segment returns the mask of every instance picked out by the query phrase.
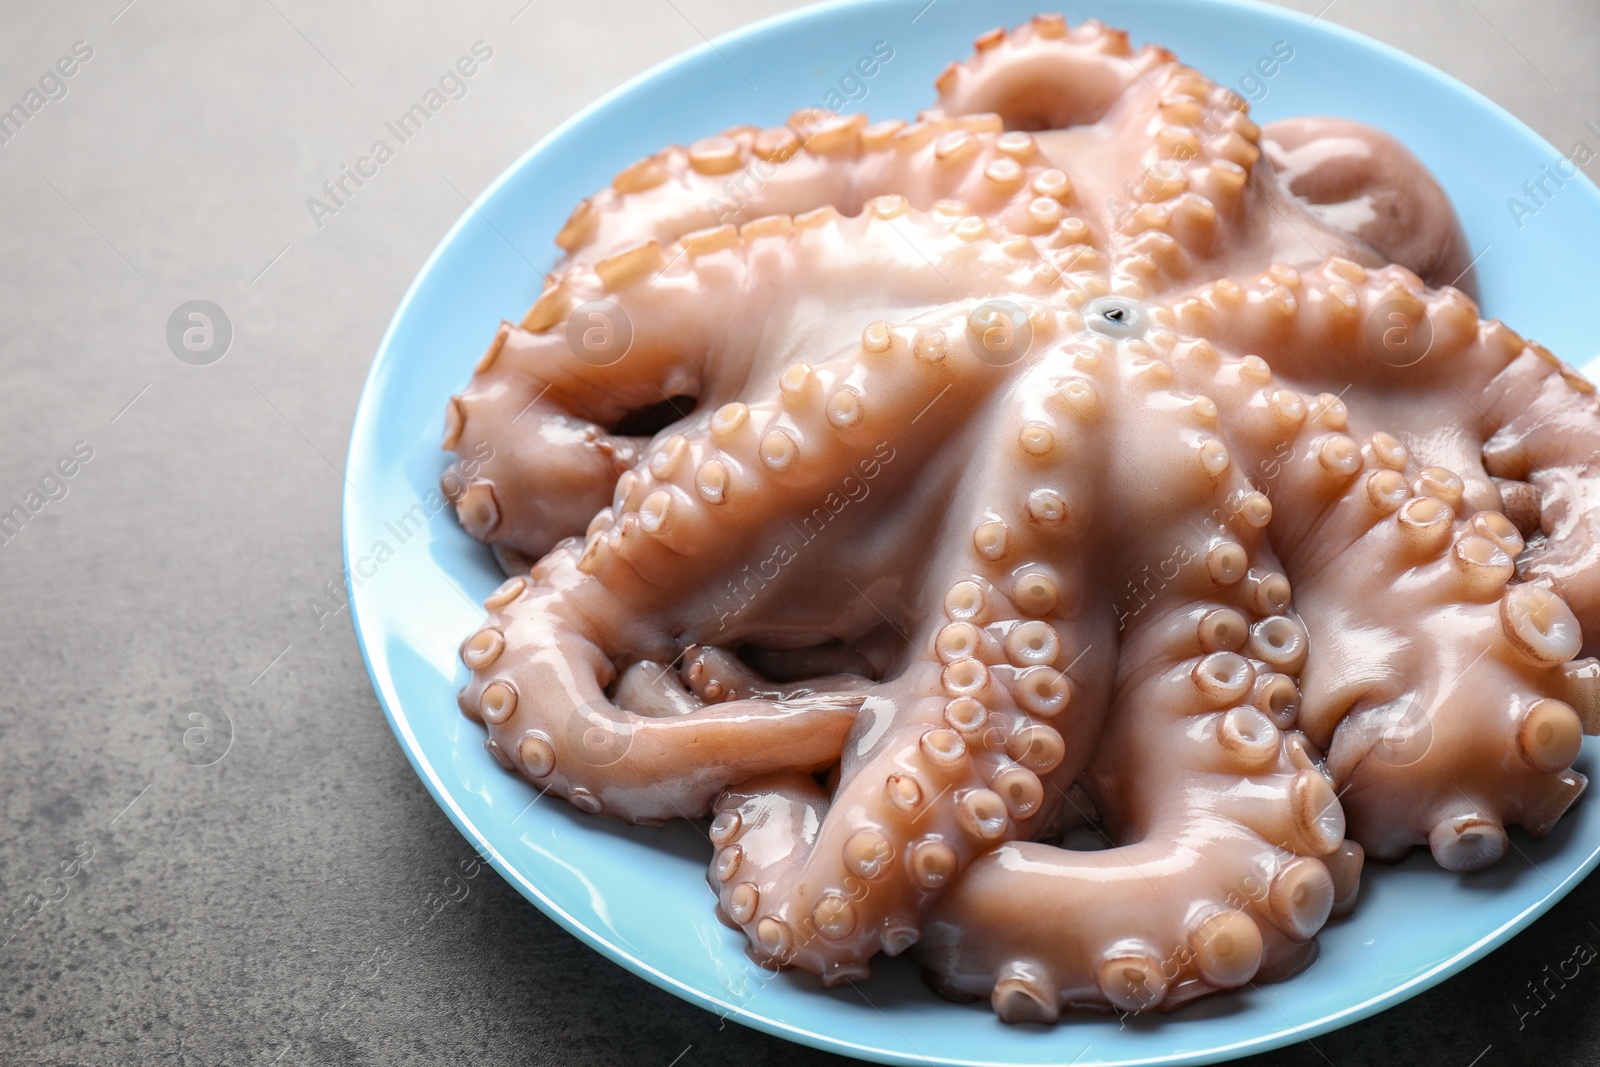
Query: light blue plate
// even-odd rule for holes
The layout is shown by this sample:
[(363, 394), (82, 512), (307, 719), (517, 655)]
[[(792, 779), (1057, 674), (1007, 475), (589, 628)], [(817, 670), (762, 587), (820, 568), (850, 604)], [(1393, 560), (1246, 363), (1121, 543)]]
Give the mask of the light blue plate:
[[(821, 103), (855, 62), (883, 40), (895, 53), (848, 110), (905, 117), (932, 103), (931, 79), (984, 29), (1030, 18), (1038, 1), (939, 0), (914, 19), (927, 0), (864, 0), (815, 8), (759, 24), (679, 57), (626, 85), (562, 126), (508, 169), (451, 230), (423, 268), (388, 329), (357, 412), (348, 461), (344, 554), (355, 582), (353, 619), (372, 678), (395, 733), (423, 781), (458, 827), (522, 893), (576, 936), (653, 983), (739, 1022), (812, 1045), (887, 1063), (1098, 1064), (1208, 1063), (1296, 1042), (1371, 1015), (1444, 979), (1527, 926), (1600, 861), (1600, 803), (1581, 802), (1542, 844), (1518, 837), (1506, 863), (1466, 879), (1437, 870), (1424, 858), (1368, 873), (1357, 915), (1323, 933), (1321, 961), (1291, 982), (1207, 1000), (1177, 1014), (1121, 1027), (1113, 1020), (1075, 1017), (1052, 1029), (1002, 1026), (985, 1006), (954, 1006), (932, 996), (905, 961), (881, 961), (863, 990), (822, 991), (807, 974), (766, 979), (742, 954), (739, 936), (717, 924), (703, 875), (712, 849), (697, 828), (632, 829), (581, 814), (502, 771), (482, 748), (483, 731), (456, 711), (457, 644), (484, 616), (478, 604), (501, 580), (486, 550), (463, 534), (447, 508), (409, 538), (400, 520), (435, 485), (444, 461), (437, 445), (446, 398), (466, 381), (501, 318), (520, 320), (556, 255), (552, 240), (570, 207), (625, 165), (662, 146), (742, 123), (778, 124), (795, 108)], [(1486, 308), (1580, 365), (1600, 349), (1600, 320), (1587, 313), (1600, 272), (1600, 192), (1583, 177), (1569, 182), (1518, 228), (1506, 201), (1559, 153), (1502, 110), (1456, 82), (1392, 49), (1305, 16), (1223, 0), (1082, 0), (1082, 11), (1174, 49), (1189, 63), (1254, 98), (1257, 119), (1336, 112), (1397, 133), (1440, 176), (1466, 223)], [(1259, 90), (1240, 80), (1280, 40), (1295, 57)]]

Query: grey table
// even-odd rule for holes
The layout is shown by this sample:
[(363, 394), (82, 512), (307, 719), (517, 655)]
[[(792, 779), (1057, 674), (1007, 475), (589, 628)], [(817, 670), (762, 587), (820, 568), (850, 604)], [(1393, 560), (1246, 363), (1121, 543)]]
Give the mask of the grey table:
[[(434, 906), (468, 848), (422, 787), (383, 724), (345, 614), (326, 595), (340, 580), (340, 465), (358, 391), (384, 326), (415, 270), (464, 205), (528, 145), (593, 98), (669, 55), (790, 3), (699, 0), (477, 0), (456, 4), (247, 0), (83, 0), (49, 5), (9, 1), (0, 12), (0, 106), (44, 82), (42, 107), (0, 147), (1, 511), (41, 493), (39, 514), (0, 545), (0, 813), (0, 913), (48, 901), (0, 952), (0, 1064), (516, 1063), (706, 1065), (835, 1061), (705, 1014), (623, 971), (564, 933), (489, 871), (414, 937), (405, 921)], [(1335, 1067), (1391, 1060), (1453, 1067), (1600, 1063), (1599, 968), (1588, 966), (1536, 1002), (1528, 994), (1584, 942), (1600, 945), (1600, 881), (1591, 880), (1515, 941), (1457, 978), (1375, 1019), (1251, 1063)], [(1590, 0), (1435, 0), (1418, 4), (1333, 0), (1320, 14), (1391, 42), (1475, 85), (1565, 148), (1600, 112), (1600, 12)], [(414, 95), (480, 38), (495, 50), (455, 103), (317, 227), (304, 203)], [(173, 358), (166, 325), (178, 306), (201, 296), (222, 305), (236, 332), (226, 359), (201, 369)], [(209, 701), (230, 714), (227, 757), (203, 767), (183, 762), (171, 718), (188, 701)]]

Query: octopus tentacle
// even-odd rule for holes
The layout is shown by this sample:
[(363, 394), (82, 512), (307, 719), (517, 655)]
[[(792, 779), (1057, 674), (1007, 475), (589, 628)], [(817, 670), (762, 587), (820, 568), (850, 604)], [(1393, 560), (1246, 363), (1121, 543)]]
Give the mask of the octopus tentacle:
[(935, 82), (940, 98), (934, 114), (997, 113), (1010, 129), (1055, 130), (1098, 122), (1139, 79), (1174, 58), (1167, 50), (1149, 45), (1135, 53), (1125, 32), (1091, 19), (1071, 28), (1060, 15), (1042, 15), (1011, 31), (998, 28), (975, 39), (976, 53), (966, 62), (952, 62)]
[(744, 664), (737, 655), (718, 646), (693, 646), (683, 658), (681, 672), (684, 681), (697, 697), (708, 703), (759, 696), (775, 699), (789, 699), (819, 691), (838, 691), (870, 688), (875, 684), (871, 679), (852, 673), (827, 673), (821, 670), (805, 671), (804, 680), (787, 684), (777, 682)]
[[(1267, 967), (1281, 977), (1309, 963), (1310, 938), (1330, 914), (1336, 893), (1327, 868), (1315, 859), (1288, 854), (1230, 819), (1209, 820), (1199, 814), (1155, 828), (1139, 842), (1097, 852), (1072, 852), (1025, 840), (1007, 843), (979, 858), (929, 915), (917, 957), (938, 976), (934, 988), (955, 1000), (987, 995), (1003, 1021), (1053, 1022), (1064, 1008), (1134, 1011), (1171, 1008), (1210, 991), (1244, 986)], [(1045, 908), (1018, 908), (1018, 899), (1046, 902)]]
[[(618, 639), (591, 621), (606, 613), (605, 592), (578, 572), (569, 552), (560, 550), (542, 560), (537, 577), (522, 580), (511, 599), (492, 607), (486, 625), (464, 641), (460, 655), (474, 674), (459, 698), (463, 712), (488, 727), (488, 750), (503, 764), (590, 813), (604, 812), (629, 821), (648, 822), (704, 814), (716, 794), (733, 782), (785, 768), (821, 769), (836, 761), (860, 700), (847, 694), (812, 693), (793, 699), (751, 699), (699, 706), (680, 699), (681, 714), (665, 703), (651, 702), (640, 712), (617, 706), (605, 693), (617, 674), (610, 649)], [(720, 757), (685, 758), (688, 752), (721, 753)]]
[(1470, 292), (1472, 288), (1470, 253), (1456, 213), (1436, 179), (1405, 146), (1389, 134), (1354, 120), (1330, 117), (1299, 117), (1266, 124), (1262, 132), (1262, 145), (1281, 180), (1312, 216), (1355, 236), (1386, 261), (1411, 269), (1430, 285), (1453, 285)]
[[(915, 425), (918, 414), (942, 399), (952, 413), (980, 403), (993, 381), (990, 368), (971, 356), (953, 352), (931, 369), (911, 353), (930, 328), (878, 323), (864, 331), (865, 352), (783, 374), (803, 395), (746, 404), (735, 402), (718, 410), (701, 433), (675, 435), (662, 447), (682, 456), (667, 467), (651, 460), (618, 481), (614, 505), (592, 523), (578, 567), (616, 589), (638, 588), (642, 597), (655, 598), (663, 587), (692, 587), (727, 561), (693, 556), (686, 547), (716, 536), (733, 558), (761, 555), (773, 536), (804, 535), (809, 544), (813, 528), (835, 542), (876, 513), (874, 508), (845, 514), (848, 485), (839, 480), (840, 468), (870, 475), (904, 455), (917, 460), (939, 441), (937, 424)], [(848, 591), (852, 572), (869, 582), (870, 567), (857, 562), (844, 569), (814, 552), (797, 562), (800, 552), (781, 539), (759, 573), (708, 599), (702, 596), (668, 612), (690, 638), (729, 642), (767, 635), (760, 608), (800, 581), (818, 582)], [(831, 625), (809, 630), (798, 616), (793, 625), (800, 633), (830, 632), (839, 625), (836, 611)], [(781, 487), (793, 502), (774, 510), (769, 487)], [(862, 609), (860, 633), (875, 624), (871, 607)], [(924, 499), (913, 506), (932, 513), (938, 501)]]
[[(867, 959), (880, 950), (896, 955), (916, 940), (922, 912), (965, 864), (1000, 840), (1027, 833), (1034, 822), (1047, 819), (1060, 800), (1060, 787), (1081, 765), (1087, 746), (1072, 743), (1087, 733), (1091, 711), (1055, 722), (1074, 683), (1066, 671), (1042, 663), (1039, 680), (1005, 662), (988, 663), (974, 654), (951, 659), (955, 646), (978, 631), (960, 620), (941, 630), (947, 663), (942, 672), (928, 663), (866, 700), (846, 762), (848, 769), (831, 799), (819, 793), (810, 806), (819, 829), (800, 845), (780, 852), (737, 836), (713, 864), (726, 869), (729, 848), (768, 858), (743, 869), (742, 881), (721, 884), (722, 906), (744, 927), (758, 950), (779, 963), (817, 971), (826, 983), (866, 975)], [(1011, 659), (1041, 658), (1056, 641), (1039, 635), (1056, 630), (1045, 623), (996, 619), (1020, 637), (1003, 643), (1028, 651)], [(760, 907), (745, 913), (736, 906), (739, 895), (761, 900)], [(1007, 604), (992, 588), (984, 599), (991, 608)], [(989, 633), (986, 650), (992, 657), (1000, 643)], [(876, 733), (884, 739), (862, 751)]]
[[(1428, 843), (1440, 865), (1461, 871), (1494, 863), (1506, 847), (1503, 826), (1515, 821), (1541, 837), (1584, 788), (1584, 777), (1568, 769), (1577, 754), (1582, 727), (1576, 712), (1558, 699), (1564, 666), (1582, 645), (1579, 625), (1560, 597), (1536, 585), (1510, 585), (1515, 570), (1501, 530), (1489, 523), (1455, 519), (1451, 505), (1435, 496), (1412, 496), (1393, 470), (1360, 470), (1375, 492), (1341, 502), (1318, 532), (1321, 537), (1357, 536), (1340, 554), (1340, 564), (1301, 574), (1297, 582), (1299, 604), (1311, 617), (1338, 618), (1338, 626), (1313, 634), (1323, 653), (1304, 672), (1303, 721), (1314, 739), (1329, 747), (1329, 767), (1342, 785), (1354, 836), (1371, 855), (1393, 859), (1414, 844)], [(1349, 583), (1357, 573), (1366, 581), (1389, 583), (1404, 596), (1404, 612), (1350, 603)]]
[[(1292, 701), (1274, 700), (1258, 678), (1288, 678), (1305, 654), (1300, 623), (1258, 595), (1260, 576), (1277, 571), (1260, 529), (1237, 519), (1190, 531), (1179, 542), (1183, 562), (1126, 621), (1117, 690), (1095, 758), (1081, 782), (1101, 809), (1111, 813), (1112, 848), (1088, 853), (1023, 842), (1008, 843), (976, 860), (930, 912), (917, 957), (938, 975), (934, 988), (947, 995), (986, 996), (1006, 1021), (1053, 1021), (1064, 1007), (1125, 1011), (1172, 1007), (1209, 991), (1239, 986), (1258, 976), (1285, 977), (1311, 962), (1314, 936), (1354, 877), (1342, 855), (1346, 885), (1340, 888), (1320, 858), (1342, 852), (1343, 818), (1333, 791), (1292, 722)], [(1228, 488), (1219, 485), (1214, 500), (1221, 506)], [(1018, 909), (1019, 898), (1045, 905)]]
[(1121, 184), (1115, 215), (1119, 269), (1161, 290), (1187, 279), (1200, 264), (1224, 254), (1252, 228), (1260, 228), (1258, 198), (1276, 198), (1277, 188), (1270, 181), (1263, 187), (1253, 181), (1261, 155), (1259, 127), (1248, 118), (1248, 105), (1231, 90), (1218, 86), (1191, 69), (1173, 64), (1158, 74), (1159, 92), (1150, 125), (1154, 136), (1138, 160), (1138, 173)]
[[(1336, 254), (1376, 264), (1382, 260), (1362, 239), (1295, 208), (1293, 197), (1262, 158), (1262, 130), (1248, 117), (1249, 103), (1155, 46), (1132, 50), (1126, 34), (1090, 20), (1069, 30), (1058, 16), (1043, 16), (1008, 33), (998, 30), (977, 39), (975, 57), (949, 67), (936, 83), (941, 95), (933, 115), (996, 112), (1010, 129), (1035, 130), (1043, 152), (1081, 185), (1090, 224), (1105, 229), (1113, 247), (1112, 291), (1134, 297), (1155, 295), (1181, 284), (1203, 269), (1235, 271), (1279, 259), (1311, 263)], [(1073, 163), (1089, 154), (1102, 155), (1111, 131), (1116, 131), (1110, 174), (1082, 175)]]
[[(1494, 432), (1483, 445), (1484, 470), (1496, 477), (1508, 514), (1520, 508), (1528, 545), (1516, 558), (1521, 578), (1543, 584), (1560, 593), (1576, 610), (1586, 636), (1583, 653), (1592, 656), (1600, 652), (1600, 526), (1588, 503), (1596, 477), (1600, 475), (1600, 404), (1593, 385), (1536, 343), (1527, 342), (1478, 395)], [(1509, 349), (1512, 337), (1500, 335), (1495, 340)]]
[[(1048, 822), (1092, 749), (1103, 703), (1101, 680), (1111, 647), (1106, 612), (1078, 616), (1081, 575), (1039, 561), (1084, 534), (1088, 526), (1067, 501), (1081, 498), (1094, 469), (1086, 463), (1073, 472), (1061, 460), (1082, 416), (1058, 407), (1049, 421), (1042, 410), (1017, 424), (1012, 448), (987, 458), (988, 474), (1001, 479), (1018, 459), (1053, 477), (1051, 487), (1018, 498), (1007, 513), (956, 504), (948, 520), (970, 537), (970, 555), (955, 573), (931, 578), (930, 588), (942, 591), (943, 623), (917, 639), (923, 656), (895, 679), (869, 692), (843, 760), (841, 779), (831, 798), (813, 799), (812, 809), (822, 828), (802, 846), (780, 852), (735, 840), (718, 855), (723, 868), (729, 847), (770, 858), (750, 866), (741, 880), (721, 883), (721, 906), (740, 923), (760, 953), (775, 961), (816, 971), (829, 983), (862, 975), (875, 952), (899, 953), (914, 941), (922, 912), (963, 865), (996, 843)], [(736, 906), (735, 895), (761, 903), (747, 912)]]
[[(1504, 517), (1492, 511), (1456, 518), (1466, 506), (1464, 482), (1447, 469), (1427, 466), (1407, 480), (1408, 456), (1393, 436), (1377, 432), (1358, 444), (1344, 404), (1328, 393), (1314, 399), (1283, 388), (1263, 369), (1254, 384), (1222, 385), (1216, 398), (1244, 417), (1228, 426), (1227, 442), (1249, 456), (1248, 441), (1279, 439), (1267, 466), (1254, 469), (1282, 520), (1272, 524), (1273, 539), (1305, 617), (1333, 621), (1308, 635), (1315, 653), (1304, 667), (1300, 722), (1315, 744), (1325, 749), (1351, 815), (1351, 833), (1371, 855), (1392, 859), (1414, 844), (1429, 843), (1442, 866), (1467, 870), (1498, 860), (1507, 820), (1542, 835), (1583, 788), (1583, 777), (1569, 770), (1582, 731), (1579, 716), (1563, 701), (1565, 667), (1581, 650), (1580, 625), (1558, 596), (1538, 586), (1511, 586), (1522, 538)], [(1392, 749), (1395, 718), (1421, 736), (1412, 752)], [(1369, 595), (1351, 596), (1351, 580), (1373, 583)], [(1377, 591), (1393, 590), (1404, 598), (1402, 608)], [(1190, 359), (1180, 365), (1192, 373), (1201, 369)]]
[(442, 447), (476, 463), (475, 477), (464, 485), (441, 481), (463, 527), (477, 539), (504, 546), (537, 559), (563, 538), (583, 529), (594, 514), (608, 504), (616, 477), (637, 462), (641, 441), (609, 433), (601, 422), (574, 414), (551, 393), (555, 384), (540, 377), (507, 369), (540, 362), (540, 339), (520, 328), (504, 322), (471, 383), (449, 403)]
[[(1338, 258), (1305, 270), (1279, 263), (1252, 277), (1213, 281), (1174, 303), (1176, 323), (1240, 352), (1273, 352), (1272, 372), (1293, 389), (1337, 397), (1331, 408), (1347, 415), (1354, 437), (1383, 434), (1383, 450), (1398, 469), (1440, 467), (1462, 479), (1462, 495), (1472, 508), (1499, 509), (1502, 499), (1484, 467), (1481, 447), (1493, 428), (1482, 393), (1509, 359), (1498, 323), (1479, 324), (1476, 304), (1455, 288), (1428, 290), (1412, 272), (1395, 265), (1372, 271), (1350, 260)], [(1442, 407), (1454, 421), (1454, 433), (1436, 433)], [(1416, 403), (1422, 394), (1429, 398), (1427, 406)]]
[[(679, 641), (738, 640), (756, 617), (697, 597), (680, 602), (676, 616), (611, 632), (596, 631), (589, 620), (628, 618), (627, 604), (659, 603), (665, 589), (694, 587), (709, 562), (688, 558), (685, 546), (716, 535), (732, 555), (749, 555), (777, 517), (756, 486), (778, 483), (797, 495), (797, 513), (833, 485), (840, 462), (885, 463), (900, 449), (924, 449), (939, 436), (933, 422), (916, 429), (913, 406), (923, 409), (961, 383), (946, 409), (979, 402), (996, 368), (959, 342), (931, 344), (959, 328), (938, 323), (898, 328), (879, 320), (858, 334), (851, 353), (834, 363), (792, 364), (780, 377), (775, 399), (722, 405), (693, 437), (674, 433), (654, 447), (644, 462), (618, 479), (611, 507), (597, 515), (573, 561), (540, 563), (532, 578), (572, 580), (551, 594), (520, 598), (502, 609), (498, 642), (534, 651), (505, 672), (494, 662), (481, 665), (462, 700), (496, 728), (509, 721), (502, 757), (511, 741), (533, 755), (508, 760), (536, 780), (547, 779), (581, 805), (631, 818), (658, 818), (680, 808), (687, 814), (704, 807), (710, 790), (738, 777), (729, 767), (715, 767), (664, 785), (658, 774), (673, 754), (701, 742), (696, 730), (721, 738), (756, 719), (741, 701), (710, 705), (678, 719), (635, 720), (604, 697), (614, 656), (672, 660)], [(849, 227), (856, 247), (872, 249), (862, 231), (889, 226), (883, 219), (834, 217), (761, 248), (759, 240), (732, 249), (714, 274), (698, 263), (690, 280), (677, 288), (619, 284), (613, 290), (639, 330), (640, 361), (629, 370), (644, 379), (686, 372), (711, 345), (728, 341), (671, 328), (705, 296), (715, 300), (749, 282), (751, 271), (784, 272), (815, 257), (784, 257), (789, 241), (839, 241), (831, 229)], [(923, 240), (968, 271), (990, 269), (1001, 279), (1019, 270), (1011, 254), (957, 233), (948, 219), (909, 218), (924, 225)], [(602, 417), (626, 401), (602, 396), (597, 377), (563, 345), (549, 344), (516, 355), (569, 371), (576, 383), (563, 398), (571, 411)], [(766, 701), (762, 715), (793, 725), (795, 734), (822, 728), (810, 720), (842, 721), (861, 699), (825, 693), (816, 697)], [(594, 718), (603, 745), (595, 776), (581, 750), (576, 773), (550, 733), (553, 723)], [(777, 769), (769, 745), (733, 763), (742, 775)], [(819, 571), (825, 562), (814, 555), (783, 578), (795, 582)], [(838, 739), (824, 728), (814, 743), (817, 751), (837, 750)], [(834, 616), (822, 631), (848, 638), (851, 625)], [(511, 375), (524, 367), (504, 354), (495, 362)], [(1035, 273), (1024, 264), (1016, 288), (1026, 289)], [(876, 247), (904, 256), (886, 235)], [(612, 782), (603, 796), (594, 782), (601, 776)], [(1055, 320), (1041, 316), (1037, 328), (1047, 332)]]
[[(1600, 403), (1589, 383), (1539, 344), (1526, 340), (1498, 320), (1480, 321), (1475, 303), (1455, 288), (1429, 289), (1402, 266), (1371, 270), (1339, 258), (1306, 272), (1278, 264), (1252, 279), (1211, 282), (1174, 306), (1177, 323), (1243, 351), (1272, 351), (1274, 371), (1297, 388), (1340, 390), (1357, 438), (1383, 432), (1385, 453), (1413, 480), (1438, 467), (1461, 478), (1461, 499), (1449, 501), (1464, 516), (1476, 510), (1510, 511), (1527, 544), (1515, 553), (1520, 577), (1549, 585), (1576, 606), (1588, 638), (1584, 654), (1600, 652), (1600, 583), (1600, 532), (1584, 506), (1586, 486), (1600, 468)], [(1442, 420), (1454, 428), (1448, 434), (1437, 432)]]
[[(1204, 98), (1211, 87), (1191, 71), (1178, 67), (1169, 52), (1149, 47), (1132, 53), (1126, 34), (1091, 20), (1069, 30), (1060, 16), (1041, 16), (1011, 32), (995, 30), (976, 39), (976, 54), (965, 63), (954, 63), (938, 78), (939, 104), (927, 115), (962, 115), (975, 111), (996, 112), (1010, 130), (1034, 130), (1044, 154), (1064, 168), (1069, 181), (1076, 152), (1102, 142), (1101, 123), (1133, 128), (1137, 116), (1149, 115), (1140, 157), (1121, 147), (1115, 175), (1078, 191), (1085, 204), (1078, 210), (1108, 235), (1116, 251), (1110, 291), (1143, 297), (1149, 283), (1159, 288), (1168, 275), (1188, 273), (1191, 252), (1207, 253), (1217, 240), (1219, 207), (1206, 193), (1223, 200), (1222, 216), (1230, 215), (1244, 182), (1232, 179), (1244, 173), (1232, 162), (1223, 164), (1233, 172), (1208, 183), (1209, 171), (1187, 161), (1202, 152), (1199, 139), (1181, 123), (1198, 124), (1199, 109), (1187, 92)], [(1232, 119), (1232, 126), (1248, 129), (1248, 119)], [(1174, 86), (1176, 94), (1162, 92), (1161, 86)]]
[(556, 239), (566, 254), (563, 266), (595, 261), (642, 241), (655, 240), (664, 245), (691, 233), (776, 215), (799, 215), (829, 206), (847, 216), (862, 213), (872, 198), (893, 193), (923, 211), (944, 200), (967, 204), (966, 213), (994, 219), (1015, 234), (1034, 235), (1043, 231), (1037, 215), (1026, 210), (1038, 195), (1033, 183), (1059, 184), (1061, 179), (1027, 133), (1006, 133), (997, 115), (970, 114), (908, 123), (898, 119), (872, 124), (865, 115), (837, 115), (813, 109), (794, 113), (786, 125), (770, 129), (735, 128), (685, 146), (671, 146), (622, 171), (608, 188), (580, 202)]
[[(690, 498), (739, 492), (738, 480), (752, 477), (722, 458), (674, 459), (717, 437), (742, 438), (764, 421), (789, 421), (783, 410), (803, 403), (831, 421), (814, 431), (825, 439), (881, 423), (861, 416), (861, 392), (841, 367), (836, 390), (799, 362), (795, 387), (765, 414), (730, 425), (750, 382), (778, 373), (794, 351), (762, 344), (761, 331), (724, 312), (752, 293), (793, 287), (834, 295), (834, 310), (862, 306), (864, 316), (897, 307), (911, 319), (958, 296), (949, 278), (988, 275), (997, 291), (1040, 296), (1073, 284), (1075, 276), (1049, 264), (1031, 237), (1004, 239), (964, 210), (912, 211), (902, 197), (877, 198), (866, 215), (847, 219), (828, 209), (796, 220), (781, 215), (667, 247), (648, 242), (591, 266), (573, 266), (554, 282), (520, 327), (504, 326), (467, 388), (449, 405), (445, 445), (464, 457), (486, 458), (479, 477), (452, 495), (464, 528), (478, 538), (538, 558), (560, 539), (585, 533), (632, 465), (640, 464), (631, 485), (648, 493), (663, 469), (681, 475)], [(654, 443), (607, 432), (630, 413), (685, 396), (698, 406), (694, 441), (672, 436)], [(795, 323), (824, 354), (862, 345), (834, 320)], [(918, 364), (935, 377), (955, 363), (928, 349)], [(876, 273), (865, 291), (851, 269), (828, 270), (852, 262)], [(587, 347), (589, 331), (602, 332), (594, 350)], [(761, 446), (783, 444), (768, 433)]]

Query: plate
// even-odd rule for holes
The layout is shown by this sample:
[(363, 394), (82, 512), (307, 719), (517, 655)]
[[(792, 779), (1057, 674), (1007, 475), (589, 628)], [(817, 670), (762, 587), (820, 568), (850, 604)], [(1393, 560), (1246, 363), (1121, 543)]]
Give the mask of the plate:
[[(906, 960), (876, 960), (873, 980), (856, 989), (822, 991), (809, 974), (767, 975), (745, 959), (739, 936), (716, 922), (704, 878), (712, 847), (694, 824), (638, 829), (583, 815), (502, 771), (482, 747), (483, 731), (456, 711), (455, 694), (466, 676), (455, 648), (484, 616), (479, 603), (501, 580), (488, 553), (428, 498), (445, 463), (438, 442), (445, 400), (464, 383), (502, 318), (520, 320), (556, 257), (553, 239), (571, 206), (629, 163), (661, 147), (741, 123), (779, 124), (794, 109), (854, 96), (843, 108), (906, 118), (932, 103), (932, 78), (993, 24), (1021, 24), (1038, 10), (1034, 2), (860, 0), (811, 8), (750, 27), (684, 54), (625, 85), (566, 123), (513, 164), (457, 222), (422, 268), (386, 332), (357, 411), (348, 460), (343, 545), (353, 588), (353, 621), (374, 685), (397, 738), (426, 786), (469, 841), (525, 896), (577, 937), (649, 981), (720, 1015), (806, 1044), (889, 1064), (1206, 1064), (1303, 1040), (1370, 1015), (1445, 979), (1529, 925), (1600, 862), (1600, 803), (1580, 802), (1540, 844), (1517, 835), (1506, 862), (1467, 878), (1437, 870), (1425, 856), (1367, 874), (1357, 914), (1321, 934), (1322, 957), (1309, 972), (1286, 983), (1206, 999), (1173, 1015), (1121, 1025), (1113, 1018), (1071, 1017), (1055, 1028), (1005, 1026), (983, 1006), (954, 1006), (933, 996)], [(1256, 119), (1339, 113), (1395, 132), (1439, 175), (1465, 221), (1486, 309), (1581, 365), (1600, 348), (1600, 321), (1582, 313), (1600, 267), (1600, 191), (1582, 177), (1570, 180), (1531, 215), (1507, 204), (1558, 152), (1490, 101), (1402, 53), (1307, 16), (1224, 0), (1129, 0), (1066, 5), (1073, 22), (1090, 15), (1172, 48), (1186, 61), (1251, 98)], [(844, 77), (880, 41), (894, 51), (870, 81)], [(1278, 41), (1294, 51), (1270, 80), (1252, 72)], [(1590, 741), (1578, 767), (1593, 776), (1597, 750)], [(429, 521), (415, 528), (419, 500)]]

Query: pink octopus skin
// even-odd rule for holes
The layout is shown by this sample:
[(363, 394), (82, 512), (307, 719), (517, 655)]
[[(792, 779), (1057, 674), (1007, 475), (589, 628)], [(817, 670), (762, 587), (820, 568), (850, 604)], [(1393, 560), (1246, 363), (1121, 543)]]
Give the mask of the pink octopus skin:
[[(471, 675), (459, 702), (501, 764), (584, 811), (642, 823), (709, 816), (715, 908), (761, 962), (813, 971), (828, 985), (866, 978), (872, 956), (911, 951), (943, 995), (988, 1000), (1005, 1021), (1053, 1021), (1065, 1010), (1166, 1010), (1216, 990), (1289, 977), (1312, 963), (1321, 926), (1355, 906), (1364, 856), (1391, 860), (1422, 844), (1452, 872), (1496, 863), (1513, 824), (1543, 836), (1586, 786), (1571, 764), (1600, 713), (1600, 610), (1593, 496), (1600, 423), (1594, 388), (1543, 349), (1479, 313), (1464, 291), (1460, 226), (1431, 175), (1387, 135), (1341, 120), (1289, 120), (1262, 133), (1238, 96), (1120, 31), (1046, 16), (978, 38), (976, 55), (939, 75), (937, 106), (914, 123), (802, 112), (777, 129), (738, 128), (646, 158), (579, 205), (557, 239), (565, 254), (521, 325), (505, 324), (446, 416), (445, 449), (490, 458), (455, 501), (460, 520), (512, 573), (460, 650)], [(632, 338), (621, 353), (573, 344), (597, 314)], [(1100, 833), (1111, 848), (1067, 848), (1072, 828)]]

